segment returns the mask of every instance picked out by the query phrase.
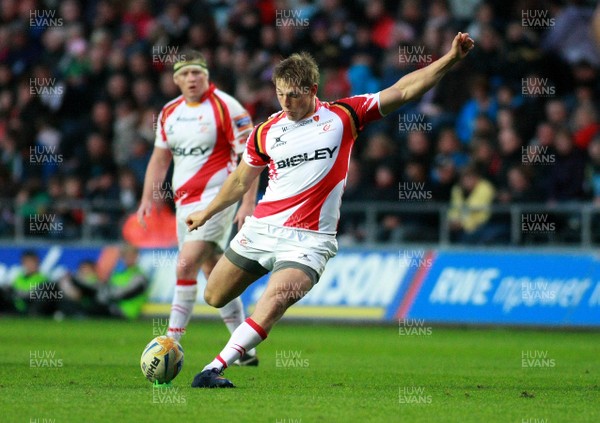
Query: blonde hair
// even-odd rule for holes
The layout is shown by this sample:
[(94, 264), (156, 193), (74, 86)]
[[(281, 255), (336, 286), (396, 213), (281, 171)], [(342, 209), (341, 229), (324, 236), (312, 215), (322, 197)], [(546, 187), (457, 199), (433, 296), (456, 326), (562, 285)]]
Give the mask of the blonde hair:
[(274, 69), (272, 77), (272, 81), (275, 85), (278, 80), (281, 80), (290, 85), (301, 87), (311, 87), (319, 82), (319, 71), (317, 63), (309, 53), (305, 52), (295, 53), (280, 62)]

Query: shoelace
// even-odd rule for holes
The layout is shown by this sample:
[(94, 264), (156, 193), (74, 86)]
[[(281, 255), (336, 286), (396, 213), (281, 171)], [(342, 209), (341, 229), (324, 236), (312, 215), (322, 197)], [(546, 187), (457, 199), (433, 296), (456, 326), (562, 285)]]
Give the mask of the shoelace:
[(219, 376), (224, 376), (224, 374), (223, 370), (219, 370), (216, 368), (211, 369), (211, 372), (214, 373), (215, 373)]

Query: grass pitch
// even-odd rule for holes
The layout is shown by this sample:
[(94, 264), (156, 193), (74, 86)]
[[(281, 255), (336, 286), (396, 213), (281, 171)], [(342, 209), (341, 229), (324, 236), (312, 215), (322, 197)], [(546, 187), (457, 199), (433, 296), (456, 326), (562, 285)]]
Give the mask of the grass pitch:
[(226, 390), (190, 389), (191, 379), (225, 344), (229, 336), (223, 324), (216, 321), (194, 321), (184, 338), (185, 360), (183, 371), (168, 388), (155, 388), (143, 378), (139, 365), (141, 350), (154, 335), (152, 320), (129, 322), (102, 320), (70, 320), (62, 321), (2, 318), (0, 334), (0, 422), (146, 422), (150, 421), (185, 422), (423, 422), (600, 422), (600, 333), (570, 332), (545, 332), (529, 330), (428, 328), (420, 331), (402, 331), (396, 326), (368, 327), (280, 323), (259, 348), (260, 366), (256, 368), (230, 368), (225, 373), (239, 388)]

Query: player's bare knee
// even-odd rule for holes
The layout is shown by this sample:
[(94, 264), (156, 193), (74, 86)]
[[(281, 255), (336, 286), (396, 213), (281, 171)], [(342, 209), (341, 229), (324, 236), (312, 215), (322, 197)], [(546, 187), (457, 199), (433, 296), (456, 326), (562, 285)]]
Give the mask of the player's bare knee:
[(216, 308), (220, 308), (224, 306), (229, 302), (225, 296), (214, 290), (211, 290), (208, 285), (207, 286), (204, 292), (204, 299), (207, 304), (211, 306)]

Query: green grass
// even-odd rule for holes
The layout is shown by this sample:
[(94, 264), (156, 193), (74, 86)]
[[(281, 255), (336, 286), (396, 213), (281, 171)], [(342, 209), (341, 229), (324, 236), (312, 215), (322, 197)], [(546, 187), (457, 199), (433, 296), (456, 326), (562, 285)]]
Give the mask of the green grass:
[[(600, 422), (600, 333), (548, 332), (526, 330), (433, 328), (430, 335), (399, 336), (398, 326), (367, 327), (281, 323), (272, 331), (268, 340), (259, 347), (260, 368), (229, 368), (226, 374), (239, 388), (229, 390), (201, 390), (188, 387), (194, 374), (222, 348), (229, 336), (221, 322), (194, 321), (182, 343), (186, 352), (183, 371), (173, 382), (172, 388), (158, 392), (143, 378), (139, 365), (140, 351), (153, 336), (151, 320), (130, 323), (117, 321), (65, 321), (14, 319), (3, 318), (0, 322), (0, 421), (5, 422), (184, 422), (477, 422)], [(522, 351), (545, 353), (554, 367), (522, 368)], [(31, 367), (31, 352), (54, 353), (55, 367)], [(300, 354), (301, 367), (277, 367), (276, 354), (289, 353)]]

